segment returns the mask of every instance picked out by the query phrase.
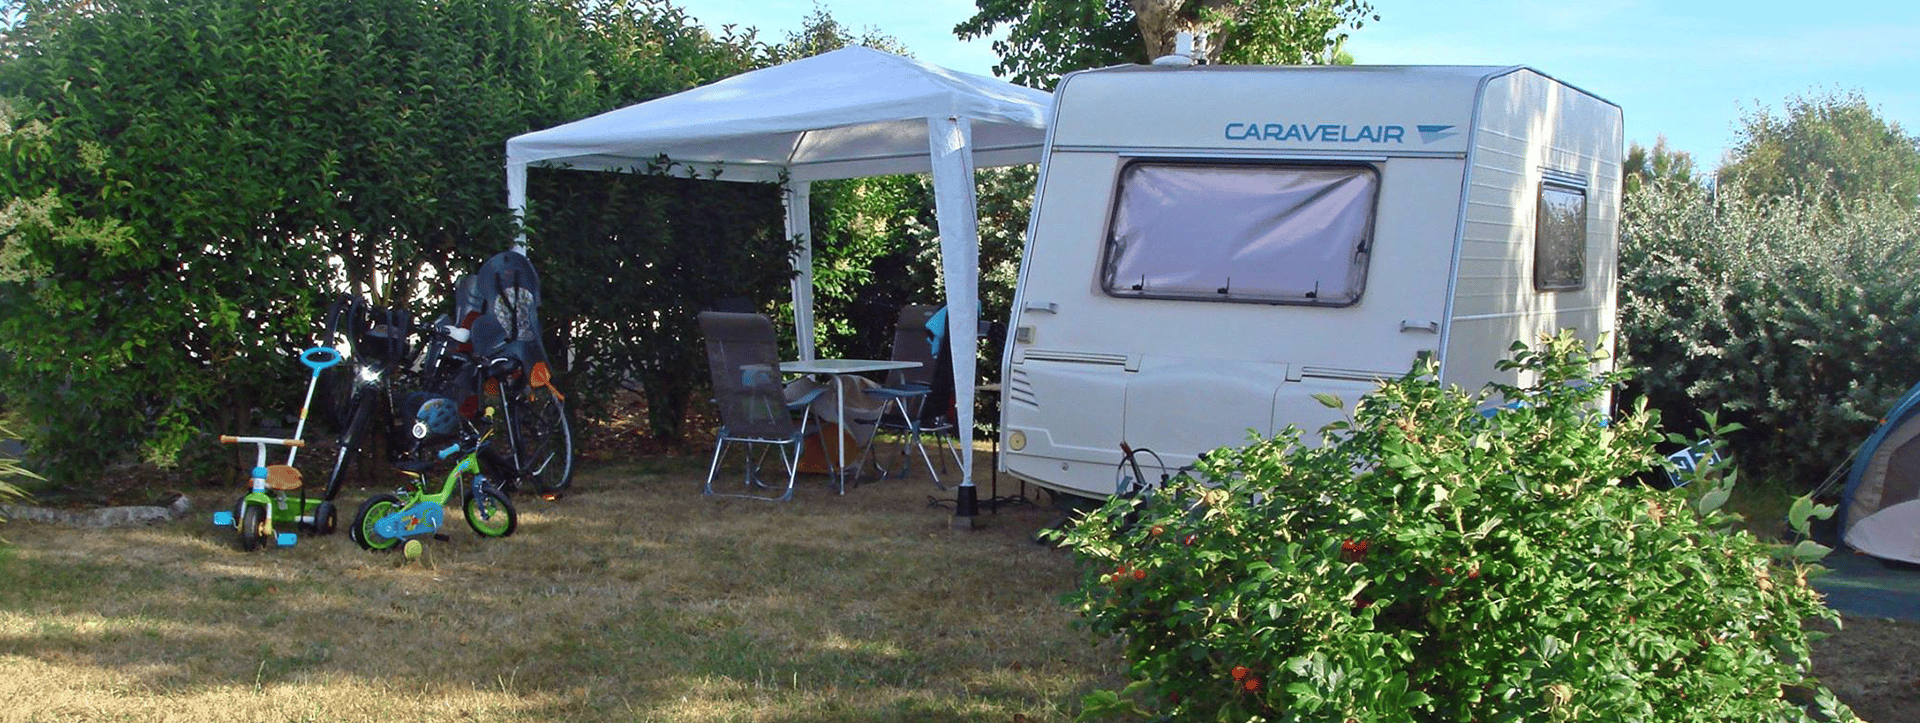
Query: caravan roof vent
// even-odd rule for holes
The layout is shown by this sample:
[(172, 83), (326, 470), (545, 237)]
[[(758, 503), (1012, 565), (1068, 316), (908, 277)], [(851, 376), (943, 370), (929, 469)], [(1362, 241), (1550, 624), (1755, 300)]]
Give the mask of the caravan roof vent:
[(1159, 57), (1152, 61), (1152, 65), (1159, 66), (1189, 67), (1200, 64), (1194, 53), (1194, 37), (1192, 33), (1187, 31), (1181, 31), (1176, 34), (1174, 53)]

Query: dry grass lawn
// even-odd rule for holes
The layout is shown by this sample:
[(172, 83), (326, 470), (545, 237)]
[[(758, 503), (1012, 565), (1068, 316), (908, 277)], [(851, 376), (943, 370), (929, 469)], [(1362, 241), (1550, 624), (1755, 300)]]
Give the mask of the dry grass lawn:
[[(511, 539), (480, 541), (458, 519), (420, 563), (362, 551), (342, 535), (303, 539), (296, 548), (241, 554), (207, 516), (238, 493), (224, 488), (197, 491), (200, 508), (190, 519), (153, 527), (92, 531), (20, 524), (0, 526), (11, 545), (0, 548), (0, 723), (85, 721), (292, 722), (780, 721), (1067, 721), (1088, 690), (1122, 685), (1115, 646), (1095, 644), (1056, 600), (1074, 578), (1068, 555), (1029, 539), (1055, 516), (1049, 509), (1011, 507), (982, 517), (978, 531), (952, 531), (948, 512), (926, 506), (935, 489), (922, 478), (871, 482), (837, 497), (821, 478), (803, 479), (796, 500), (783, 504), (701, 497), (702, 459), (657, 458), (583, 469), (575, 494), (557, 503), (521, 500), (522, 529)], [(1816, 647), (1816, 668), (1842, 697), (1875, 723), (1919, 721), (1920, 686), (1910, 654), (1920, 642), (1920, 624), (1851, 619), (1844, 631)], [(350, 511), (369, 493), (343, 494)]]
[[(509, 539), (481, 541), (452, 514), (447, 541), (431, 542), (421, 563), (361, 551), (342, 534), (304, 539), (293, 549), (243, 553), (201, 513), (228, 503), (236, 493), (206, 490), (192, 519), (154, 527), (92, 531), (9, 523), (0, 567), (0, 722), (33, 721), (1065, 721), (1086, 691), (1117, 684), (1118, 660), (1111, 646), (1095, 646), (1056, 599), (1073, 581), (1069, 557), (1029, 538), (1053, 513), (1031, 507), (982, 514), (981, 530), (952, 531), (947, 512), (926, 506), (935, 488), (923, 478), (872, 482), (838, 497), (816, 476), (787, 504), (701, 497), (702, 459), (586, 467), (572, 496), (556, 503), (522, 499), (521, 530)], [(368, 493), (347, 493), (349, 512)]]

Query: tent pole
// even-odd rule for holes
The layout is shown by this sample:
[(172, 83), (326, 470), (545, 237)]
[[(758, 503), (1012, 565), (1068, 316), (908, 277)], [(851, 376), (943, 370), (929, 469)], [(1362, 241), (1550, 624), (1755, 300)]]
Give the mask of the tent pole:
[(515, 226), (515, 235), (511, 249), (524, 255), (528, 252), (524, 229), (527, 183), (527, 166), (525, 162), (509, 158), (506, 167), (508, 198), (508, 205), (513, 215)]
[(787, 238), (796, 242), (797, 248), (792, 262), (796, 273), (791, 283), (792, 304), (799, 360), (811, 360), (815, 358), (812, 241), (810, 231), (810, 181), (790, 181), (785, 184), (783, 199), (785, 206), (785, 229)]
[(955, 395), (955, 434), (961, 459), (961, 482), (956, 492), (955, 527), (971, 528), (978, 509), (977, 494), (972, 475), (972, 433), (973, 429), (978, 318), (978, 235), (970, 120), (958, 117), (929, 117), (928, 122), (938, 230), (941, 247), (943, 278), (947, 291), (947, 321)]

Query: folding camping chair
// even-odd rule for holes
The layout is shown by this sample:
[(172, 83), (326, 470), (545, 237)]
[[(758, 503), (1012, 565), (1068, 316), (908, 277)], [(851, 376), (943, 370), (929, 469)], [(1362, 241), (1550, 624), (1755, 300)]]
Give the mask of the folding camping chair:
[[(792, 499), (804, 439), (810, 432), (808, 406), (825, 390), (816, 389), (788, 400), (779, 365), (777, 336), (770, 320), (759, 314), (702, 311), (697, 318), (704, 336), (713, 388), (721, 419), (714, 455), (704, 487), (704, 494), (781, 501)], [(716, 493), (713, 482), (729, 443), (747, 444), (745, 480), (747, 488), (773, 489), (758, 478), (768, 447), (777, 448), (787, 471), (786, 487), (776, 496), (748, 493)], [(760, 446), (759, 460), (752, 454), (754, 446)]]
[[(898, 433), (904, 437), (898, 453), (899, 469), (892, 470), (875, 458), (874, 465), (883, 477), (905, 477), (911, 468), (910, 452), (917, 451), (927, 467), (935, 485), (944, 490), (925, 442), (929, 437), (957, 461), (960, 457), (947, 438), (954, 430), (952, 411), (954, 400), (950, 350), (946, 344), (936, 340), (928, 325), (941, 307), (931, 305), (906, 305), (896, 319), (892, 349), (893, 360), (919, 362), (919, 367), (891, 372), (885, 384), (867, 393), (893, 402), (892, 409), (880, 419), (880, 428)], [(940, 469), (947, 469), (943, 455)]]

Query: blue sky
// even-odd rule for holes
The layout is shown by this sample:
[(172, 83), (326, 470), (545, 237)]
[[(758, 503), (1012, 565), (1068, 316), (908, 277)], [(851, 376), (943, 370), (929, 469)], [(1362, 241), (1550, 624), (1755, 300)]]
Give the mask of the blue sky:
[[(1774, 0), (1659, 2), (1632, 0), (1488, 0), (1444, 3), (1413, 0), (1372, 0), (1380, 19), (1354, 32), (1347, 48), (1361, 64), (1518, 64), (1531, 66), (1617, 103), (1625, 110), (1628, 140), (1650, 145), (1662, 134), (1674, 148), (1692, 153), (1699, 165), (1710, 170), (1737, 139), (1735, 125), (1743, 115), (1761, 107), (1778, 112), (1787, 98), (1827, 92), (1857, 92), (1909, 134), (1920, 133), (1920, 3), (1871, 0), (1828, 6)], [(987, 75), (996, 59), (987, 41), (959, 42), (950, 28), (973, 13), (973, 0), (823, 0), (820, 4), (842, 23), (857, 29), (871, 28), (900, 39), (918, 58), (959, 70)], [(815, 6), (802, 0), (673, 0), (710, 27), (726, 23), (760, 28), (762, 40), (781, 41)]]

